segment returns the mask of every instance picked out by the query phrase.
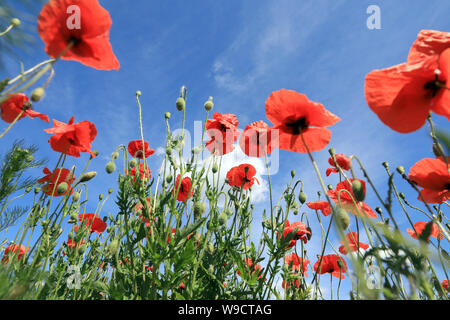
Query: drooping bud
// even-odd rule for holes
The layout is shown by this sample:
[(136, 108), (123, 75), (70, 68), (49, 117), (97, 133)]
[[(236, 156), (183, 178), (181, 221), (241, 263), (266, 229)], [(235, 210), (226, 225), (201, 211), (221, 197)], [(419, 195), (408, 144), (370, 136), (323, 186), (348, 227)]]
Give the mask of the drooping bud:
[(333, 186), (330, 184), (327, 186), (328, 190), (333, 190)]
[(176, 101), (176, 106), (179, 111), (183, 111), (185, 108), (185, 100), (181, 97), (179, 97)]
[(355, 197), (356, 201), (360, 202), (364, 200), (365, 198), (365, 192), (361, 182), (360, 181), (355, 179), (355, 180), (352, 181), (352, 187), (353, 193)]
[(81, 194), (79, 192), (75, 192), (72, 196), (72, 200), (75, 202), (78, 202), (80, 200)]
[(306, 194), (305, 194), (302, 190), (299, 194), (298, 198), (301, 204), (304, 204), (306, 202), (307, 198)]
[(66, 182), (63, 182), (59, 184), (57, 188), (57, 193), (60, 195), (64, 194), (67, 190), (68, 190), (69, 186)]
[(113, 193), (113, 189), (111, 188), (108, 189), (108, 194), (109, 194)]
[(80, 183), (86, 182), (92, 180), (97, 174), (97, 172), (93, 171), (89, 172), (88, 172), (83, 175), (80, 179)]
[(442, 146), (439, 142), (434, 142), (432, 148), (433, 152), (436, 157), (445, 157), (445, 153)]
[(42, 99), (45, 94), (45, 90), (41, 87), (37, 88), (35, 88), (32, 92), (30, 98), (33, 102), (38, 102)]
[(336, 221), (338, 225), (342, 230), (346, 230), (348, 228), (350, 221), (349, 215), (348, 214), (346, 210), (341, 207), (338, 206), (336, 209)]
[(228, 217), (226, 213), (224, 212), (219, 215), (218, 220), (221, 226), (222, 224), (222, 226), (226, 225), (227, 221), (228, 221)]
[(137, 164), (137, 160), (134, 158), (133, 158), (129, 161), (129, 165), (131, 169), (132, 168), (136, 167), (138, 163)]
[(212, 167), (212, 171), (214, 174), (218, 172), (218, 166), (215, 162)]
[(138, 90), (137, 92), (136, 90), (136, 96), (138, 97), (142, 95), (142, 92)]
[(39, 187), (35, 187), (34, 189), (34, 193), (37, 194), (41, 191), (41, 188)]
[(165, 112), (165, 119), (170, 119), (171, 115), (171, 113), (169, 112)]
[(194, 218), (197, 219), (206, 211), (206, 204), (202, 202), (195, 202), (194, 205)]
[(17, 27), (20, 26), (21, 22), (18, 18), (15, 18), (11, 19), (10, 23), (13, 27)]
[(402, 166), (398, 166), (396, 169), (397, 172), (401, 175), (403, 175), (405, 172), (405, 168)]
[(30, 186), (26, 188), (25, 191), (27, 193), (31, 192), (32, 188), (31, 186)]
[(111, 162), (108, 162), (105, 168), (106, 172), (109, 174), (113, 173), (115, 171), (116, 167), (115, 163), (113, 161), (109, 161)]
[(389, 166), (389, 163), (385, 161), (385, 162), (382, 163), (383, 167), (385, 167), (387, 170)]
[(116, 151), (112, 153), (112, 159), (115, 160), (119, 158), (119, 153)]

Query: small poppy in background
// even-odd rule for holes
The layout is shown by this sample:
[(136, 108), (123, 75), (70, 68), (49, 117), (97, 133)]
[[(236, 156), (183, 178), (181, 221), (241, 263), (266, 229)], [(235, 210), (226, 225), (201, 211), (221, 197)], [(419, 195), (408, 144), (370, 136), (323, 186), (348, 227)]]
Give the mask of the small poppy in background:
[(213, 119), (208, 119), (205, 126), (207, 133), (210, 138), (210, 140), (206, 142), (206, 146), (212, 154), (224, 155), (234, 150), (234, 143), (237, 139), (240, 133), (237, 127), (239, 123), (235, 115), (233, 114), (221, 114), (216, 111), (213, 115)]
[[(352, 184), (354, 180), (358, 180), (360, 183), (362, 188), (361, 192), (365, 198), (366, 188), (365, 181), (358, 179), (348, 179), (337, 184), (336, 189), (334, 190), (328, 190), (328, 194), (333, 201), (338, 205), (339, 205), (339, 196), (341, 200), (340, 204), (343, 209), (352, 213), (357, 216), (359, 215), (358, 210), (359, 208), (359, 212), (364, 215), (371, 218), (377, 218), (377, 214), (365, 203), (361, 201), (358, 201), (354, 194)], [(353, 198), (357, 205), (357, 209), (352, 199)], [(341, 191), (339, 190), (347, 190), (345, 191)]]
[[(288, 234), (294, 233), (295, 231), (295, 235), (293, 239), (289, 241), (289, 245), (285, 248), (291, 248), (295, 246), (297, 240), (302, 240), (306, 244), (309, 239), (312, 235), (310, 230), (308, 229), (304, 223), (300, 222), (295, 222), (291, 224), (290, 224), (289, 220), (286, 220), (286, 224), (285, 225), (283, 234), (283, 238), (286, 238)], [(281, 239), (280, 235), (278, 238)]]
[(51, 0), (43, 6), (38, 18), (38, 31), (42, 40), (45, 44), (45, 50), (50, 57), (57, 58), (62, 54), (61, 59), (77, 61), (87, 66), (102, 70), (109, 70), (113, 69), (118, 70), (120, 66), (119, 62), (113, 52), (109, 39), (109, 32), (112, 22), (108, 11), (101, 6), (97, 0), (80, 0), (76, 1), (66, 0)]
[[(288, 289), (290, 287), (294, 287), (298, 289), (300, 287), (300, 283), (299, 280), (294, 280), (296, 281), (287, 281), (287, 285)], [(284, 279), (282, 282), (282, 288), (285, 289), (286, 289), (286, 282)]]
[[(418, 199), (427, 203), (441, 203), (450, 199), (450, 174), (447, 168), (447, 166), (442, 156), (435, 159), (431, 158), (426, 158), (419, 161), (412, 166), (408, 175), (409, 179), (419, 186), (423, 188), (420, 192)], [(450, 157), (446, 157), (446, 161), (450, 163)]]
[(194, 189), (192, 185), (192, 182), (190, 177), (184, 177), (182, 180), (180, 174), (178, 174), (176, 181), (175, 186), (173, 190), (173, 194), (174, 196), (178, 190), (177, 200), (180, 201), (186, 201), (187, 199), (192, 197), (194, 193)]
[(44, 129), (46, 133), (54, 134), (49, 140), (52, 149), (57, 152), (76, 157), (80, 157), (80, 152), (88, 152), (93, 158), (96, 156), (91, 150), (91, 144), (97, 135), (97, 130), (94, 124), (88, 121), (82, 121), (78, 123), (74, 123), (74, 117), (72, 117), (67, 124), (53, 119), (54, 128)]
[(23, 256), (25, 254), (29, 251), (29, 250), (30, 249), (22, 245), (19, 246), (18, 244), (13, 244), (6, 247), (4, 252), (4, 256), (1, 261), (1, 262), (5, 264), (9, 262), (9, 257), (7, 256), (11, 253), (10, 252), (17, 254), (17, 258), (18, 262)]
[(308, 260), (300, 257), (295, 253), (293, 253), (286, 256), (285, 255), (284, 261), (286, 265), (291, 266), (292, 270), (300, 273), (308, 277), (307, 273), (306, 273), (308, 269), (308, 264), (311, 262)]
[[(246, 272), (251, 272), (251, 275), (252, 277), (255, 272), (258, 276), (258, 280), (262, 278), (263, 274), (261, 265), (257, 264), (254, 264), (251, 258), (244, 258), (244, 263), (248, 271)], [(240, 275), (241, 275), (241, 271), (239, 270), (237, 270), (237, 274)]]
[(365, 95), (368, 105), (381, 121), (393, 130), (402, 133), (409, 133), (418, 130), (425, 124), (430, 111), (443, 116), (450, 120), (450, 48), (437, 55), (430, 56), (420, 60), (414, 60), (382, 70), (374, 70), (367, 75), (365, 81)]
[[(350, 232), (345, 235), (345, 237), (348, 243), (348, 246), (350, 250), (350, 252), (354, 252), (359, 250), (357, 249), (362, 249), (367, 250), (369, 247), (369, 245), (361, 242), (359, 240), (358, 234), (355, 232)], [(344, 241), (340, 242), (341, 246), (339, 248), (339, 252), (343, 254), (347, 254), (348, 252), (347, 248)]]
[(88, 213), (86, 214), (82, 214), (78, 215), (78, 218), (80, 222), (86, 221), (86, 226), (90, 228), (90, 232), (102, 233), (106, 230), (107, 224), (97, 215), (92, 213)]
[[(144, 205), (140, 202), (134, 207), (134, 211), (138, 213), (139, 213), (139, 217), (146, 227), (150, 227), (150, 220), (148, 216), (150, 216), (152, 213), (152, 207), (151, 198), (149, 197), (148, 196), (146, 200), (147, 202), (148, 211), (145, 211), (145, 209)], [(154, 221), (156, 221), (157, 220), (155, 216)]]
[[(148, 182), (151, 178), (151, 172), (150, 168), (143, 163), (139, 163), (139, 176), (142, 181), (144, 178), (144, 172), (145, 172), (145, 178)], [(133, 178), (133, 182), (136, 182), (137, 167), (133, 167), (130, 171), (130, 174)], [(125, 175), (128, 175), (128, 172), (126, 168), (125, 171)], [(144, 167), (145, 167), (145, 171), (144, 171)]]
[[(335, 157), (337, 163), (339, 167), (343, 170), (349, 170), (351, 166), (351, 162), (350, 158), (343, 154), (336, 154)], [(332, 157), (328, 158), (328, 163), (334, 168), (328, 168), (326, 171), (326, 176), (329, 176), (332, 172), (334, 173), (338, 173), (339, 171)]]
[(444, 289), (448, 291), (449, 291), (449, 279), (444, 279), (441, 284)]
[(256, 173), (256, 169), (250, 164), (241, 164), (230, 169), (227, 173), (226, 177), (229, 185), (235, 187), (242, 188), (245, 190), (252, 187), (255, 181), (259, 183), (259, 182), (255, 177)]
[(3, 101), (0, 105), (1, 115), (2, 120), (8, 123), (12, 123), (19, 115), (23, 111), (22, 115), (18, 119), (18, 120), (22, 119), (27, 116), (30, 118), (38, 118), (46, 122), (49, 122), (49, 118), (48, 116), (32, 110), (32, 106), (29, 99), (26, 95), (22, 93), (16, 94), (9, 94), (7, 100)]
[(331, 131), (325, 128), (333, 125), (341, 119), (326, 109), (322, 104), (315, 102), (309, 100), (306, 95), (290, 90), (282, 89), (272, 93), (266, 101), (265, 106), (266, 116), (274, 125), (273, 129), (279, 129), (279, 139), (278, 145), (279, 149), (295, 152), (308, 153), (300, 135), (302, 135), (310, 152), (321, 150), (327, 146), (331, 138)]
[(425, 229), (427, 225), (431, 223), (431, 230), (430, 234), (426, 240), (427, 241), (429, 241), (431, 236), (432, 237), (441, 240), (443, 239), (443, 235), (436, 224), (431, 221), (432, 222), (418, 222), (413, 225), (414, 229), (415, 230), (413, 230), (409, 228), (407, 230), (408, 234), (415, 239), (418, 239), (417, 235), (421, 236)]
[(145, 158), (146, 158), (155, 153), (155, 149), (150, 149), (149, 144), (148, 142), (144, 141), (144, 145), (142, 144), (142, 140), (134, 140), (129, 142), (128, 146), (128, 150), (131, 156), (136, 157), (134, 158), (144, 159), (142, 155), (144, 150)]
[[(75, 240), (68, 237), (68, 240), (66, 242), (67, 247), (72, 248), (72, 249), (76, 247), (77, 249), (86, 242), (82, 239), (77, 243), (76, 244)], [(79, 226), (77, 226), (73, 228), (75, 231), (78, 230)], [(62, 252), (63, 256), (67, 256), (66, 255), (65, 251)], [(101, 267), (105, 266), (104, 265), (103, 263)]]
[[(337, 278), (344, 279), (345, 277), (344, 273), (346, 272), (348, 268), (346, 263), (344, 259), (338, 255), (333, 254), (322, 256), (322, 262), (321, 260), (321, 256), (319, 256), (319, 260), (315, 263), (314, 268), (317, 273), (322, 274), (329, 273)], [(319, 266), (319, 261), (320, 262), (320, 269)]]
[(181, 290), (185, 289), (185, 283), (183, 282), (182, 281), (180, 285), (179, 286), (180, 291)]
[(170, 233), (169, 234), (166, 242), (167, 242), (168, 245), (171, 241), (171, 235), (175, 235), (176, 231), (176, 228), (172, 228)]
[(422, 60), (430, 56), (434, 56), (438, 55), (450, 47), (450, 32), (444, 32), (433, 30), (421, 30), (418, 35), (410, 50), (408, 57), (408, 63), (417, 60)]
[(327, 216), (331, 214), (332, 212), (332, 210), (328, 202), (329, 201), (310, 201), (312, 202), (307, 202), (306, 204), (310, 209), (315, 210), (320, 210), (324, 216)]
[[(71, 171), (65, 168), (57, 168), (53, 173), (47, 168), (43, 168), (43, 173), (47, 175), (36, 181), (40, 184), (45, 184), (42, 189), (44, 193), (50, 196), (58, 197), (59, 196), (63, 196), (67, 194), (73, 194), (73, 189), (70, 185), (75, 181), (75, 177)], [(67, 189), (62, 193), (58, 193), (58, 186), (63, 183), (67, 183)]]
[(239, 140), (239, 144), (241, 149), (247, 156), (252, 157), (262, 157), (272, 152), (272, 149), (277, 147), (277, 138), (271, 127), (270, 127), (263, 121), (257, 121), (246, 126)]

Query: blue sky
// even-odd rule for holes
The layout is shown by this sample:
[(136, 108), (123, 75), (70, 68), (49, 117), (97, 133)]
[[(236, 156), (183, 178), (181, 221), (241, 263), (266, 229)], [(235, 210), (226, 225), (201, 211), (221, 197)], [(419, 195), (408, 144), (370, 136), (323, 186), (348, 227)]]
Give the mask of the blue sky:
[[(369, 108), (364, 97), (364, 78), (370, 71), (405, 62), (411, 45), (421, 29), (450, 31), (450, 1), (436, 0), (432, 5), (416, 0), (401, 5), (393, 1), (313, 1), (284, 0), (270, 1), (222, 1), (200, 0), (188, 4), (184, 1), (109, 0), (99, 2), (110, 12), (113, 22), (110, 34), (112, 47), (121, 64), (121, 70), (108, 72), (95, 70), (72, 61), (59, 61), (55, 68), (56, 73), (43, 101), (35, 105), (35, 109), (65, 123), (74, 114), (75, 121), (88, 120), (95, 124), (99, 133), (92, 146), (101, 153), (89, 169), (98, 171), (98, 176), (90, 185), (91, 209), (95, 211), (97, 195), (115, 187), (116, 175), (106, 175), (104, 168), (116, 146), (139, 138), (138, 111), (135, 96), (136, 89), (142, 91), (144, 134), (151, 147), (156, 149), (164, 146), (165, 137), (164, 112), (172, 112), (171, 128), (181, 128), (181, 115), (174, 106), (182, 84), (188, 88), (186, 127), (193, 131), (193, 121), (205, 120), (203, 105), (210, 95), (214, 98), (214, 112), (237, 114), (241, 130), (252, 121), (266, 120), (264, 104), (271, 92), (284, 88), (304, 93), (312, 100), (319, 102), (343, 120), (330, 128), (333, 133), (331, 143), (338, 153), (355, 154), (360, 158), (383, 197), (386, 193), (387, 179), (381, 163), (388, 160), (392, 171), (400, 164), (408, 170), (413, 164), (424, 157), (433, 157), (428, 126), (408, 135), (395, 132), (383, 124)], [(273, 177), (274, 199), (278, 198), (290, 178), (290, 170), (295, 168), (298, 178), (304, 180), (309, 202), (316, 199), (316, 193), (320, 188), (307, 155), (280, 151), (280, 169)], [(39, 145), (39, 156), (49, 159), (49, 168), (55, 165), (56, 157), (47, 143), (49, 135), (42, 130), (51, 126), (39, 120), (23, 119), (0, 142), (0, 149), (4, 151), (14, 139), (24, 138), (26, 143)], [(36, 31), (37, 43), (31, 53), (21, 55), (26, 69), (48, 58)], [(266, 182), (262, 181), (262, 186), (253, 191), (259, 195), (254, 215), (256, 229), (260, 227), (262, 209), (268, 208)], [(377, 4), (381, 10), (381, 30), (369, 30), (366, 25), (368, 5)], [(328, 165), (328, 148), (314, 154), (323, 175)], [(1, 78), (16, 74), (20, 71), (18, 62), (6, 58), (6, 71), (2, 72)], [(312, 238), (309, 244), (312, 264), (320, 246), (320, 238)], [(155, 153), (150, 159), (150, 166), (155, 177), (163, 157)], [(70, 158), (67, 167), (74, 164), (81, 169), (89, 156), (85, 154), (78, 159)], [(412, 199), (417, 198), (407, 185), (397, 179), (399, 189)], [(400, 228), (405, 231), (409, 224), (396, 206)], [(448, 123), (443, 117), (433, 116), (437, 127), (448, 128)], [(369, 188), (366, 203), (374, 207), (379, 205)], [(110, 199), (102, 212), (114, 211), (114, 204)], [(309, 221), (315, 220), (313, 212), (303, 206), (300, 212), (308, 212)], [(336, 184), (339, 178), (335, 175), (325, 180), (327, 184)], [(424, 217), (412, 212), (413, 222), (422, 221)], [(262, 168), (261, 160), (241, 159), (252, 163)], [(312, 232), (320, 233), (317, 223)], [(333, 236), (332, 240), (338, 247), (337, 238)], [(292, 221), (300, 218), (291, 216)]]

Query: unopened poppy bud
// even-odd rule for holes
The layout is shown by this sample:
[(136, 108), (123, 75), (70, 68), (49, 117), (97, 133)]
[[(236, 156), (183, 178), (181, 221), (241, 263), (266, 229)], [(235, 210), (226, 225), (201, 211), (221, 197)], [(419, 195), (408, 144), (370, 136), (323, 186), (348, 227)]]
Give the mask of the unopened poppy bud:
[(68, 189), (69, 186), (68, 185), (66, 182), (63, 182), (59, 184), (57, 188), (57, 193), (60, 195), (64, 194)]
[(302, 190), (299, 194), (298, 198), (301, 204), (304, 204), (306, 202), (307, 198), (306, 194), (305, 194)]
[(382, 211), (381, 207), (376, 207), (375, 210), (378, 214), (382, 214)]
[(333, 190), (333, 186), (330, 184), (327, 186), (328, 190)]
[(35, 187), (34, 189), (34, 193), (37, 194), (41, 191), (41, 188), (39, 187)]
[(176, 106), (179, 111), (183, 111), (185, 108), (185, 100), (181, 97), (179, 97), (176, 101)]
[(343, 262), (340, 258), (338, 261), (337, 259), (337, 263), (340, 269), (344, 269), (345, 267), (344, 263)]
[(335, 155), (336, 153), (335, 147), (334, 149), (333, 147), (328, 150), (331, 156)]
[(226, 224), (228, 220), (228, 217), (226, 213), (224, 212), (220, 214), (218, 218), (218, 220), (220, 224), (221, 226), (222, 224), (222, 226)]
[(142, 92), (138, 90), (137, 92), (136, 90), (136, 96), (138, 96), (138, 97), (142, 95)]
[(80, 183), (86, 182), (92, 180), (97, 174), (97, 172), (93, 171), (89, 172), (88, 172), (83, 175), (80, 180)]
[(210, 265), (208, 269), (208, 272), (211, 274), (215, 273), (214, 272), (214, 266), (212, 265)]
[(109, 194), (113, 193), (113, 189), (111, 188), (108, 189), (108, 194)]
[(387, 170), (389, 166), (389, 163), (388, 162), (384, 162), (382, 163), (383, 167), (385, 167)]
[(78, 253), (80, 254), (84, 254), (85, 253), (87, 249), (87, 245), (85, 244), (81, 245), (78, 249)]
[(72, 200), (75, 202), (78, 202), (79, 201), (81, 196), (79, 192), (75, 192), (72, 196)]
[(18, 18), (15, 18), (11, 19), (10, 23), (13, 27), (17, 27), (20, 26), (21, 22)]
[(364, 200), (365, 198), (365, 194), (364, 189), (360, 181), (358, 180), (353, 180), (352, 183), (352, 187), (353, 193), (355, 197), (356, 201), (360, 202)]
[(92, 152), (96, 158), (99, 154), (99, 151), (97, 150), (92, 150)]
[(397, 172), (401, 175), (403, 175), (405, 172), (405, 168), (402, 166), (398, 166), (396, 169)]
[(166, 178), (166, 182), (169, 183), (172, 181), (173, 177), (172, 175), (168, 175)]
[(405, 196), (403, 192), (400, 192), (399, 195), (401, 199), (405, 200), (406, 197)]
[(210, 98), (204, 105), (205, 110), (208, 111), (212, 110), (212, 109), (214, 105), (212, 101), (212, 97), (210, 97)]
[(206, 210), (206, 204), (202, 202), (195, 202), (194, 207), (194, 216), (195, 218), (199, 218)]
[(115, 171), (116, 167), (115, 163), (113, 161), (109, 161), (111, 162), (108, 162), (105, 168), (106, 172), (109, 174), (113, 173)]
[(171, 115), (171, 113), (169, 112), (165, 112), (165, 119), (170, 119)]
[(218, 172), (218, 165), (214, 163), (212, 167), (212, 171), (214, 174)]
[(119, 158), (119, 153), (116, 151), (112, 153), (112, 159), (115, 160)]
[(441, 144), (437, 142), (438, 143), (433, 143), (432, 149), (435, 156), (438, 157), (444, 157), (445, 155), (444, 151)]
[(26, 194), (27, 193), (31, 192), (32, 188), (33, 187), (27, 187), (25, 190)]
[(116, 253), (118, 251), (119, 245), (120, 244), (118, 240), (117, 239), (113, 239), (109, 244), (107, 249), (109, 254), (112, 255)]
[(213, 254), (215, 250), (214, 246), (210, 241), (209, 243), (208, 241), (207, 248), (209, 252), (209, 253)]
[(233, 214), (232, 210), (228, 209), (230, 208), (226, 208), (224, 211), (225, 213), (228, 217), (229, 219)]
[(35, 88), (32, 92), (30, 98), (33, 102), (39, 102), (43, 97), (45, 93), (45, 90), (41, 87), (37, 88)]
[(99, 199), (100, 201), (103, 200), (104, 196), (103, 194), (99, 194)]
[(291, 170), (291, 177), (294, 178), (296, 174), (296, 171), (295, 170)]
[(132, 158), (129, 163), (130, 168), (133, 168), (137, 166), (137, 164), (138, 164), (136, 159), (134, 158)]
[(341, 230), (345, 230), (348, 228), (350, 221), (349, 215), (348, 214), (346, 210), (341, 207), (337, 207), (336, 210), (336, 220), (339, 227), (343, 229)]

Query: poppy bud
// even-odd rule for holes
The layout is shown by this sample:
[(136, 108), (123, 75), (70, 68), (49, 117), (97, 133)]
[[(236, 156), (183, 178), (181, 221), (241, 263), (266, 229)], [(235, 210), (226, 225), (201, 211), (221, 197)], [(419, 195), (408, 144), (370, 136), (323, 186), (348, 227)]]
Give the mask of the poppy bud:
[(166, 182), (169, 183), (172, 181), (173, 177), (172, 175), (168, 175), (166, 178)]
[(224, 212), (219, 215), (218, 220), (221, 226), (222, 224), (222, 226), (226, 225), (227, 221), (228, 221), (228, 217), (226, 213)]
[(171, 113), (169, 112), (165, 112), (165, 119), (170, 119), (171, 115)]
[(396, 169), (399, 174), (402, 175), (405, 173), (405, 170), (403, 166), (398, 166)]
[(388, 162), (384, 162), (382, 163), (383, 167), (385, 167), (387, 170), (389, 166), (389, 163)]
[(79, 192), (75, 192), (72, 196), (72, 200), (75, 202), (78, 202), (79, 201), (81, 196)]
[(35, 187), (34, 189), (34, 193), (37, 194), (41, 191), (41, 188), (39, 187)]
[(304, 204), (305, 203), (307, 198), (306, 194), (305, 194), (302, 190), (299, 194), (298, 198), (301, 204)]
[(330, 184), (327, 186), (328, 190), (333, 190), (333, 186)]
[(103, 200), (104, 196), (103, 194), (99, 194), (99, 199), (100, 201)]
[(210, 242), (208, 242), (207, 247), (207, 248), (209, 252), (209, 253), (213, 254), (215, 249), (213, 244)]
[(342, 260), (340, 258), (339, 260), (338, 258), (337, 263), (340, 269), (345, 269), (345, 266)]
[(401, 199), (405, 200), (406, 197), (405, 196), (403, 192), (400, 192), (399, 195)]
[(82, 177), (81, 176), (80, 183), (81, 183), (89, 181), (94, 178), (97, 174), (97, 172), (93, 171), (85, 173)]
[(335, 155), (336, 153), (335, 147), (334, 149), (333, 147), (328, 150), (331, 156)]
[(64, 194), (68, 189), (69, 186), (68, 185), (66, 182), (63, 182), (59, 184), (57, 188), (57, 193), (60, 195)]
[(87, 249), (87, 245), (85, 244), (81, 245), (78, 249), (78, 253), (80, 254), (84, 254), (85, 253)]
[(382, 211), (381, 207), (376, 207), (375, 210), (378, 214), (382, 214)]
[(291, 177), (294, 178), (296, 174), (296, 171), (295, 170), (291, 170)]
[(111, 188), (108, 189), (108, 194), (109, 194), (113, 193), (113, 189)]
[(233, 212), (228, 208), (227, 207), (224, 211), (225, 213), (228, 217), (229, 219), (233, 214)]
[(176, 106), (179, 111), (183, 111), (185, 108), (185, 100), (181, 97), (179, 97), (176, 101)]
[(218, 172), (218, 166), (215, 162), (212, 167), (212, 171), (214, 174)]
[(13, 27), (17, 27), (20, 26), (21, 22), (18, 18), (15, 18), (11, 19), (10, 23)]
[(32, 188), (33, 187), (27, 187), (25, 190), (26, 194), (27, 193), (31, 192)]
[[(95, 150), (92, 150), (92, 152), (96, 158), (99, 154), (99, 151)], [(91, 157), (92, 159), (92, 156)]]
[(208, 111), (212, 110), (212, 109), (214, 105), (212, 101), (212, 97), (210, 97), (210, 98), (204, 105), (205, 110)]
[(360, 202), (364, 200), (365, 198), (365, 194), (364, 189), (360, 181), (358, 180), (353, 180), (352, 183), (352, 188), (356, 201)]
[(206, 210), (206, 204), (202, 202), (195, 202), (194, 207), (194, 216), (195, 218), (199, 218)]
[(137, 90), (139, 91), (136, 91), (136, 96), (138, 96), (138, 97), (142, 95), (141, 91)]
[(350, 221), (350, 219), (346, 210), (341, 207), (337, 207), (336, 212), (336, 220), (339, 227), (343, 229), (341, 230), (345, 230), (348, 228)]
[(134, 158), (132, 158), (129, 163), (129, 167), (132, 168), (136, 167), (137, 165), (137, 160)]
[(434, 142), (432, 148), (433, 152), (436, 157), (444, 157), (445, 155), (444, 151), (441, 144), (437, 142)]
[(115, 160), (119, 158), (119, 153), (116, 151), (112, 153), (112, 159)]
[(118, 251), (119, 245), (120, 244), (118, 240), (117, 239), (113, 239), (109, 244), (107, 250), (110, 255), (112, 255), (116, 253)]
[(116, 168), (116, 166), (114, 162), (113, 161), (109, 161), (111, 162), (108, 162), (105, 168), (107, 173), (110, 174), (114, 172)]
[(45, 90), (41, 87), (37, 88), (35, 88), (32, 92), (30, 97), (33, 102), (39, 102), (43, 97), (45, 93)]
[(214, 272), (214, 266), (212, 265), (210, 265), (208, 269), (208, 272), (211, 274), (215, 273)]

